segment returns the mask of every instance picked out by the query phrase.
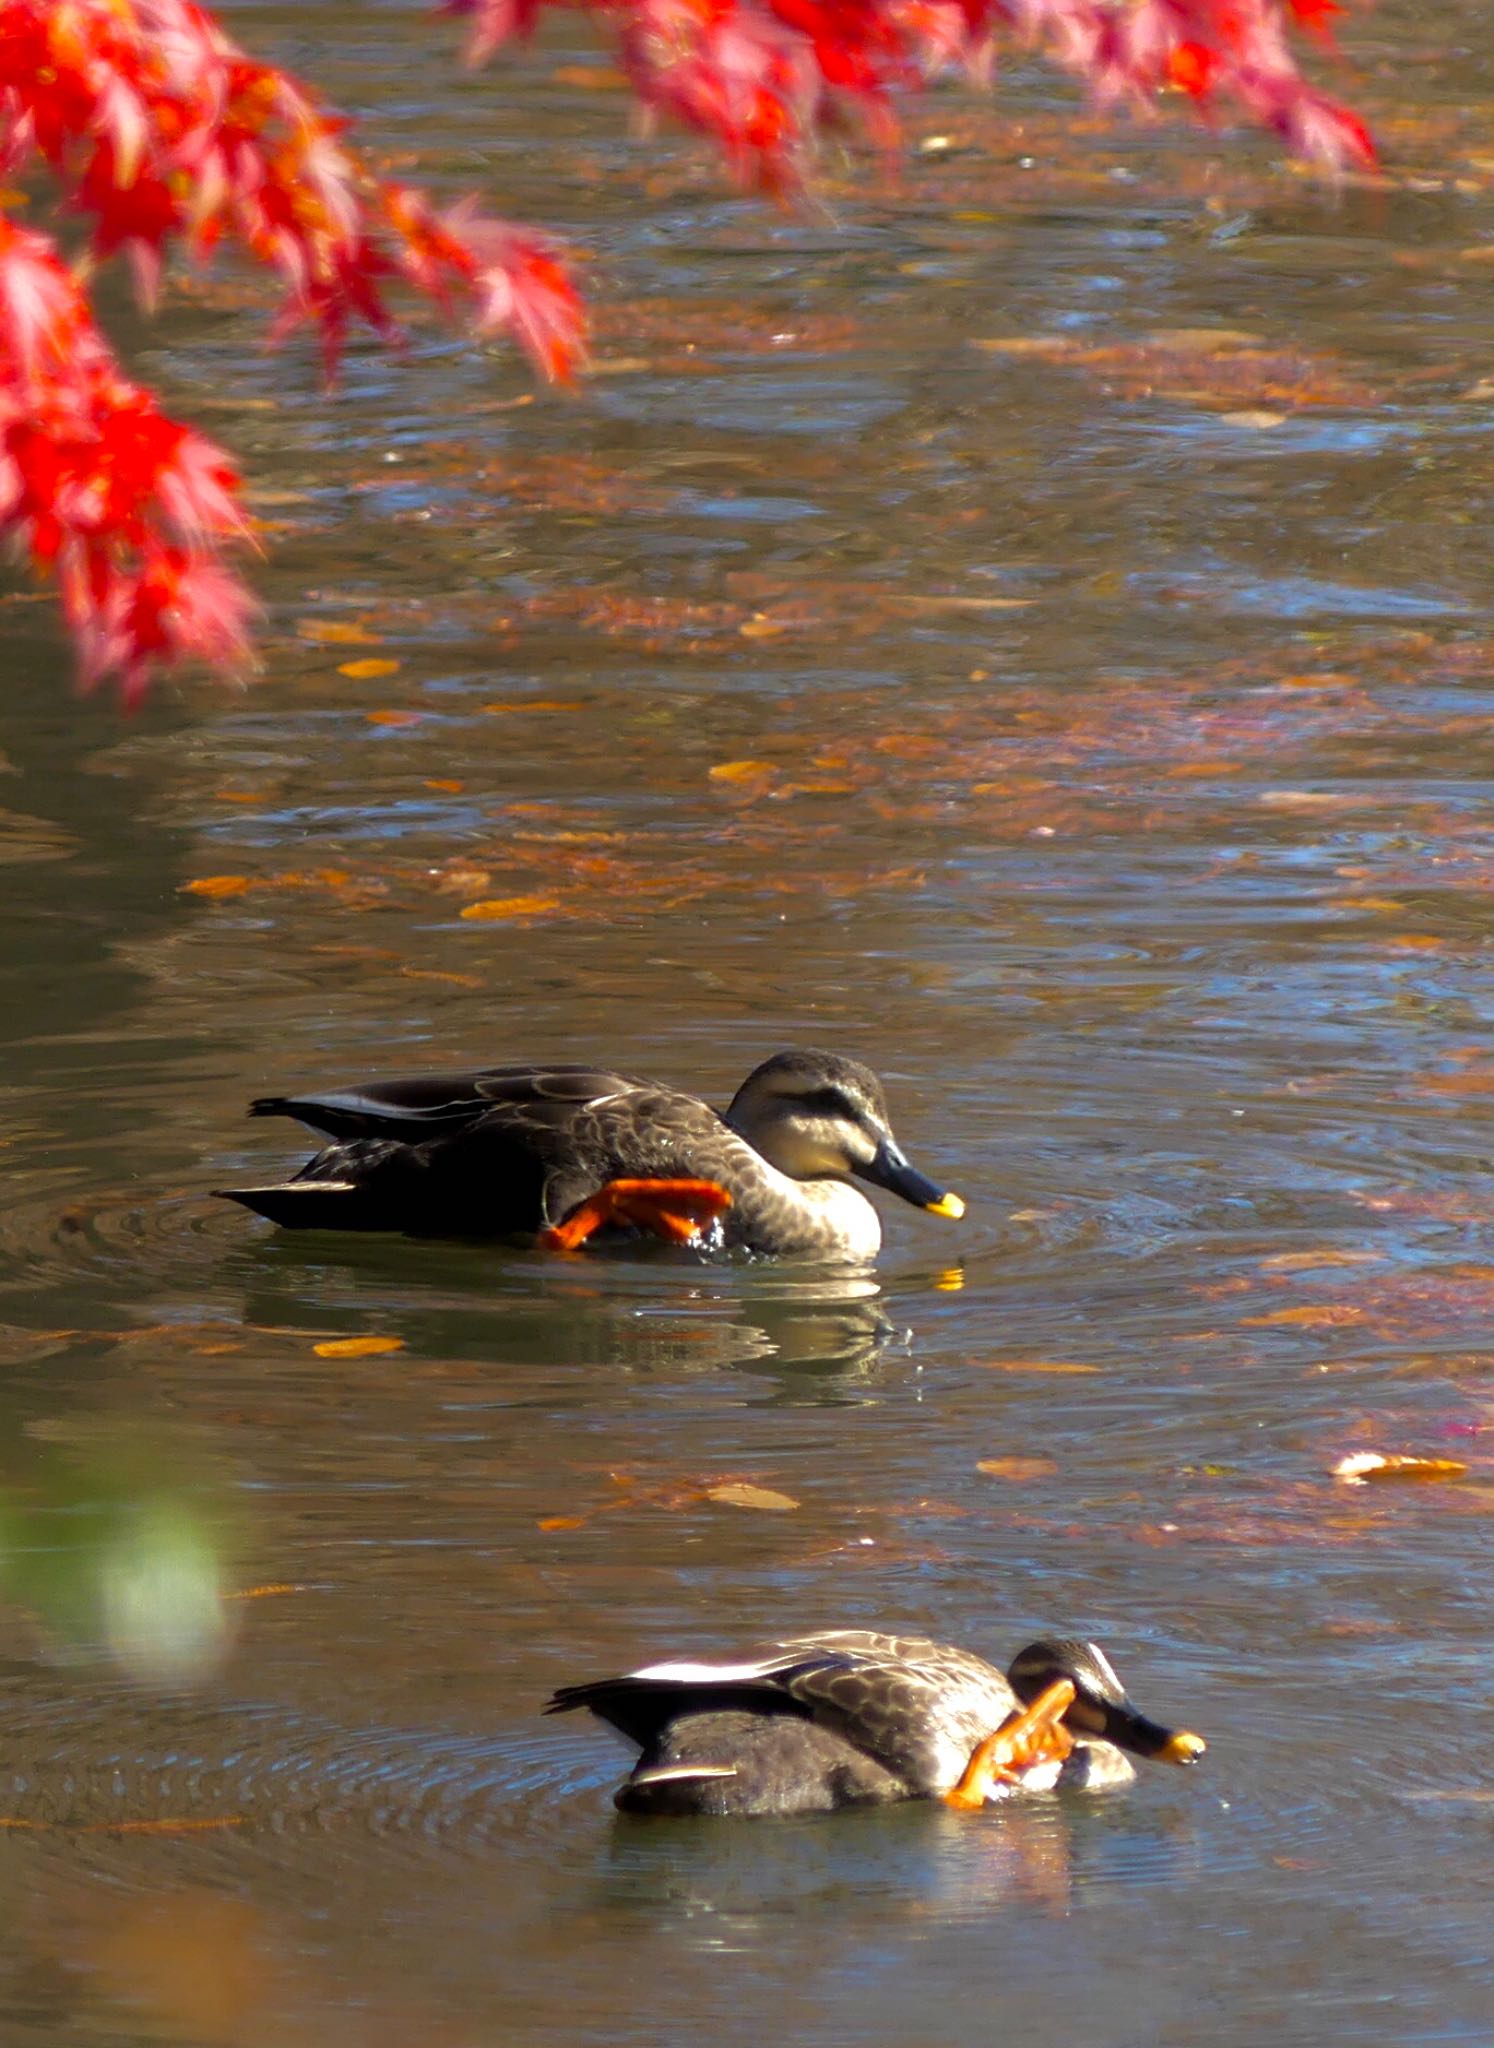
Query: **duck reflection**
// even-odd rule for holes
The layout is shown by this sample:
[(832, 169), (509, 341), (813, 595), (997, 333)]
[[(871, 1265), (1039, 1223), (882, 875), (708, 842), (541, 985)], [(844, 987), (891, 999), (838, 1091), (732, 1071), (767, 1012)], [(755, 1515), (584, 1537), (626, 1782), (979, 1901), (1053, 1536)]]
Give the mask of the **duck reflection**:
[(647, 1378), (696, 1377), (713, 1372), (744, 1372), (766, 1382), (765, 1402), (834, 1405), (875, 1399), (883, 1375), (899, 1369), (899, 1334), (884, 1308), (881, 1284), (870, 1268), (795, 1265), (792, 1272), (749, 1264), (703, 1267), (698, 1260), (664, 1247), (623, 1258), (594, 1257), (574, 1266), (546, 1258), (498, 1256), (482, 1248), (378, 1239), (297, 1237), (265, 1241), (242, 1248), (227, 1263), (242, 1291), (245, 1322), (320, 1338), (378, 1333), (397, 1336), (412, 1356), (529, 1367), (554, 1364), (610, 1368)]

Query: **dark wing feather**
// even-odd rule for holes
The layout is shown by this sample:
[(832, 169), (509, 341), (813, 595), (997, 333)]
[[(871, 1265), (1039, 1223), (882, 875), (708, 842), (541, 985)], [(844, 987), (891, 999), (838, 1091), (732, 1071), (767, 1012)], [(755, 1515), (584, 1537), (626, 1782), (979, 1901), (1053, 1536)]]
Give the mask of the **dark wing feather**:
[(825, 1724), (839, 1727), (916, 1792), (929, 1794), (949, 1789), (979, 1741), (996, 1729), (1017, 1704), (1003, 1673), (975, 1655), (928, 1639), (854, 1631), (832, 1631), (809, 1639), (827, 1654), (827, 1662), (797, 1670), (787, 1681), (789, 1690)]
[(556, 1691), (543, 1710), (548, 1714), (586, 1708), (644, 1749), (652, 1749), (673, 1721), (703, 1714), (738, 1711), (812, 1718), (812, 1708), (785, 1687), (785, 1678), (824, 1660), (820, 1652), (746, 1678), (727, 1677), (681, 1680), (641, 1673), (563, 1687)]
[(606, 1070), (576, 1066), (504, 1068), (442, 1082), (431, 1079), (389, 1083), (316, 1098), (265, 1098), (256, 1113), (279, 1106), (320, 1128), (355, 1133), (316, 1156), (295, 1178), (268, 1187), (226, 1191), (231, 1198), (288, 1227), (394, 1230), (427, 1237), (503, 1238), (528, 1235), (559, 1222), (581, 1201), (612, 1179), (712, 1176), (738, 1182), (749, 1149), (703, 1102)]
[(288, 1115), (335, 1139), (386, 1136), (413, 1142), (470, 1125), (496, 1104), (522, 1104), (545, 1101), (583, 1103), (613, 1091), (646, 1085), (612, 1072), (583, 1065), (515, 1065), (448, 1075), (417, 1076), (359, 1085), (316, 1095), (260, 1097), (251, 1102), (251, 1116)]

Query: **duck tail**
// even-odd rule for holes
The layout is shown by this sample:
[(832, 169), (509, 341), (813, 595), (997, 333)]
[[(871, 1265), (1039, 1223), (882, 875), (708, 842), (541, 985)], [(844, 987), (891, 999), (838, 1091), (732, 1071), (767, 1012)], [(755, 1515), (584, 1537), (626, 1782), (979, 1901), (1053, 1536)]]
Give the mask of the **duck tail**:
[(339, 1230), (388, 1227), (372, 1221), (365, 1222), (358, 1214), (360, 1189), (355, 1182), (296, 1180), (255, 1188), (213, 1190), (214, 1195), (235, 1202), (281, 1227), (293, 1229), (328, 1229)]

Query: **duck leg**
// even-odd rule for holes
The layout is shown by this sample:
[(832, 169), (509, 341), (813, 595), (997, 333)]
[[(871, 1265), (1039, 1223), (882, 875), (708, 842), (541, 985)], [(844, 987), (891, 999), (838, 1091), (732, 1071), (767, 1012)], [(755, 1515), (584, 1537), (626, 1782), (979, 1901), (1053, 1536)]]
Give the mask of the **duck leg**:
[(1043, 1762), (1061, 1762), (1072, 1753), (1076, 1741), (1061, 1719), (1075, 1697), (1075, 1685), (1061, 1678), (1045, 1689), (1030, 1705), (1008, 1717), (1001, 1727), (977, 1745), (958, 1784), (944, 1795), (945, 1803), (959, 1811), (976, 1810), (990, 1801), (999, 1786), (1020, 1786), (1023, 1772)]
[(541, 1232), (537, 1241), (543, 1249), (571, 1251), (580, 1247), (595, 1231), (611, 1224), (643, 1230), (674, 1244), (690, 1243), (731, 1206), (732, 1197), (725, 1188), (710, 1180), (682, 1178), (620, 1178), (609, 1182), (570, 1211), (562, 1222)]

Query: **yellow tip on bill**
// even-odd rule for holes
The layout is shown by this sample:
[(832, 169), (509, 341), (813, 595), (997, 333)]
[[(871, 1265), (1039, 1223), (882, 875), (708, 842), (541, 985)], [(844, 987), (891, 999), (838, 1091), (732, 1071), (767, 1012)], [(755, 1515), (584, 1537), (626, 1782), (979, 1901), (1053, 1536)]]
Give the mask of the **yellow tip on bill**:
[(927, 1212), (953, 1220), (959, 1220), (965, 1213), (965, 1203), (957, 1194), (945, 1192), (936, 1200), (925, 1204)]
[(1160, 1761), (1181, 1765), (1190, 1764), (1206, 1751), (1207, 1745), (1202, 1737), (1189, 1731), (1178, 1731), (1171, 1736), (1168, 1742), (1157, 1754)]

